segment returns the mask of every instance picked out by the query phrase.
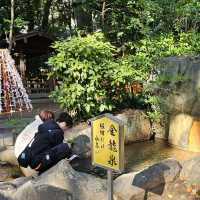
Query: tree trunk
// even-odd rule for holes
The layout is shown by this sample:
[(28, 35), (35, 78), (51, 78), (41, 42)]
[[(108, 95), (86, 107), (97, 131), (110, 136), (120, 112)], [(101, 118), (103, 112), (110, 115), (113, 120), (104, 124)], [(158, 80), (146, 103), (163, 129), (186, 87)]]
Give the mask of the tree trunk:
[(46, 0), (46, 2), (44, 6), (43, 12), (42, 25), (42, 30), (43, 30), (47, 31), (48, 27), (49, 19), (50, 9), (53, 1), (51, 0)]
[(11, 20), (10, 27), (9, 42), (9, 50), (11, 51), (13, 43), (13, 36), (14, 22), (14, 7), (15, 3), (14, 0), (11, 0)]
[(106, 0), (104, 0), (102, 6), (102, 10), (101, 17), (102, 15), (101, 19), (102, 29), (104, 30), (105, 16)]

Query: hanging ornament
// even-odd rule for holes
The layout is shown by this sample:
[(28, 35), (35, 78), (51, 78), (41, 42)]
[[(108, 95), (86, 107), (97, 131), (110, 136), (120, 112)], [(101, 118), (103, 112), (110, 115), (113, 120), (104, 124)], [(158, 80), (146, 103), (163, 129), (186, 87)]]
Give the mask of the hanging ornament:
[(14, 60), (12, 58), (8, 50), (6, 49), (0, 49), (0, 113), (7, 112), (12, 113), (16, 111), (19, 111), (28, 110), (28, 111), (32, 110), (32, 105), (30, 100), (24, 87), (20, 76), (15, 66)]

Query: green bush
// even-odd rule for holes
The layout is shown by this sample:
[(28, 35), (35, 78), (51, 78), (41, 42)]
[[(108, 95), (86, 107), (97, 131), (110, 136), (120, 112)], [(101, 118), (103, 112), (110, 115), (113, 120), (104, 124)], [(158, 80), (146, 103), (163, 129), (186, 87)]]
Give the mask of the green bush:
[(56, 42), (53, 46), (56, 51), (55, 55), (49, 59), (49, 63), (52, 67), (52, 71), (49, 75), (52, 77), (56, 78), (60, 81), (54, 92), (52, 92), (51, 97), (57, 102), (67, 111), (76, 114), (76, 116), (87, 118), (98, 114), (102, 112), (114, 110), (115, 106), (127, 98), (128, 94), (125, 92), (124, 85), (131, 81), (134, 74), (134, 70), (126, 59), (122, 60), (115, 59), (117, 53), (116, 49), (110, 43), (106, 41), (101, 33), (98, 33), (84, 37), (75, 37), (70, 40), (60, 41)]
[[(200, 34), (193, 32), (189, 33), (182, 33), (177, 36), (171, 34), (161, 35), (157, 37), (146, 38), (140, 41), (136, 44), (131, 44), (131, 48), (135, 50), (135, 53), (120, 57), (116, 48), (105, 40), (102, 33), (97, 33), (83, 37), (75, 37), (70, 40), (58, 41), (53, 46), (56, 51), (55, 55), (49, 59), (49, 63), (52, 67), (52, 71), (49, 76), (59, 80), (59, 84), (51, 95), (52, 98), (62, 106), (67, 112), (75, 113), (77, 117), (86, 118), (94, 116), (106, 111), (111, 111), (122, 106), (133, 106), (138, 103), (145, 104), (148, 108), (150, 118), (154, 121), (157, 121), (160, 115), (162, 101), (154, 98), (154, 86), (149, 85), (145, 85), (151, 72), (155, 67), (161, 58), (169, 56), (192, 55), (197, 55), (200, 51)], [(132, 93), (125, 90), (125, 86), (130, 86), (135, 81), (144, 84), (144, 93), (137, 96)], [(171, 77), (164, 77), (160, 76), (153, 84), (157, 84), (157, 87), (161, 87), (166, 82), (171, 81)], [(185, 77), (176, 77), (174, 81), (180, 82)]]

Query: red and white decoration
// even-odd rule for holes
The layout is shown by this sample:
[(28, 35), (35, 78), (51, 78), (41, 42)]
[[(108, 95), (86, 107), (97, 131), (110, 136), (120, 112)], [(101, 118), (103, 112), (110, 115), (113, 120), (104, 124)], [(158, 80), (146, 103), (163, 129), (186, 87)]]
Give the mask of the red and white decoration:
[(0, 113), (4, 113), (6, 112), (11, 113), (19, 111), (27, 110), (28, 111), (32, 110), (32, 107), (31, 102), (28, 96), (24, 87), (20, 76), (15, 66), (14, 60), (12, 58), (8, 50), (9, 49), (0, 49)]

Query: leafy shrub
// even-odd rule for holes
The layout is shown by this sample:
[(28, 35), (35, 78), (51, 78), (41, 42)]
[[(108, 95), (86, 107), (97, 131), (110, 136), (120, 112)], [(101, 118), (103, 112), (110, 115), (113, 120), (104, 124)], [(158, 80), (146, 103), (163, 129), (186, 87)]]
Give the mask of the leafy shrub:
[(78, 116), (87, 118), (105, 111), (110, 111), (114, 109), (118, 103), (123, 101), (128, 96), (124, 89), (124, 85), (131, 81), (134, 73), (133, 69), (127, 60), (119, 60), (114, 58), (117, 52), (115, 48), (110, 43), (106, 41), (101, 33), (97, 33), (83, 37), (78, 36), (73, 38), (69, 41), (58, 41), (53, 46), (56, 51), (56, 55), (55, 55), (49, 59), (49, 64), (53, 66), (50, 76), (59, 79), (59, 84), (51, 95), (59, 104), (69, 112), (75, 113)]
[[(59, 79), (59, 84), (51, 95), (61, 106), (69, 112), (75, 113), (77, 116), (87, 118), (106, 111), (111, 111), (123, 105), (128, 106), (132, 105), (136, 102), (143, 104), (145, 103), (149, 109), (149, 115), (152, 120), (157, 121), (160, 116), (162, 100), (153, 98), (154, 93), (153, 91), (154, 87), (148, 84), (147, 88), (145, 84), (149, 78), (151, 72), (155, 67), (161, 58), (169, 56), (191, 55), (195, 55), (200, 52), (200, 34), (193, 32), (188, 33), (182, 33), (177, 36), (170, 34), (162, 35), (158, 37), (148, 37), (140, 41), (136, 44), (132, 44), (132, 48), (136, 50), (133, 55), (130, 54), (121, 58), (118, 58), (118, 52), (116, 48), (108, 42), (105, 39), (101, 33), (97, 33), (83, 37), (75, 37), (70, 40), (59, 41), (54, 44), (56, 54), (49, 59), (49, 64), (52, 65), (52, 71), (49, 76)], [(144, 88), (143, 94), (137, 96), (134, 94), (125, 90), (125, 87), (130, 85), (136, 81), (143, 84)], [(157, 87), (161, 87), (166, 81), (171, 81), (170, 77), (160, 77), (156, 81)], [(174, 81), (180, 82), (185, 77), (176, 77)]]

